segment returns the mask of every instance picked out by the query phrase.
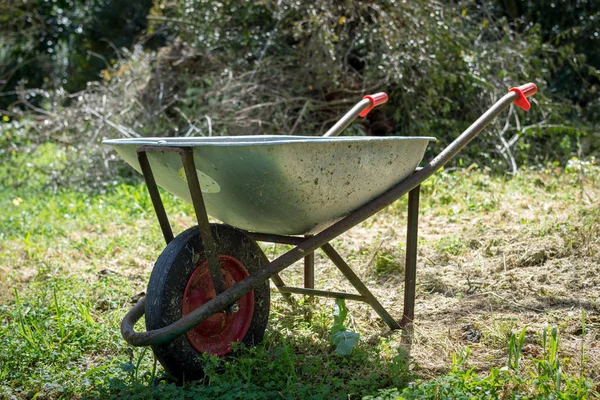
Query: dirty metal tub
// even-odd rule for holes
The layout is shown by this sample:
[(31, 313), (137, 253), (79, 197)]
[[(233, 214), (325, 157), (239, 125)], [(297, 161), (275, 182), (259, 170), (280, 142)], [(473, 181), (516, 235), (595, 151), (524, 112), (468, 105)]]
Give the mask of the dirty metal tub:
[[(142, 146), (193, 147), (194, 159), (208, 214), (231, 226), (250, 231), (276, 234), (297, 235), (318, 232), (383, 193), (414, 172), (421, 161), (429, 141), (435, 141), (433, 137), (321, 137), (299, 136), (240, 136), (232, 137), (164, 138), (122, 139), (106, 141), (134, 168), (141, 173), (136, 151)], [(157, 184), (183, 200), (192, 203), (180, 155), (172, 152), (150, 152), (148, 156)]]

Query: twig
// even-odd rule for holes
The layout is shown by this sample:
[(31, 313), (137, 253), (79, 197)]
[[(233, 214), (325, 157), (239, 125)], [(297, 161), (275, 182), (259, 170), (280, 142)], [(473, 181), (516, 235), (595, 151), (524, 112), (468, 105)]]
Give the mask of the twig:
[(19, 100), (29, 108), (41, 114), (47, 115), (53, 117), (57, 117), (57, 114), (54, 113), (35, 106), (28, 101), (25, 97), (21, 91), (19, 91), (18, 96)]
[(149, 20), (161, 21), (166, 22), (173, 22), (196, 27), (201, 27), (201, 25), (188, 21), (178, 18), (172, 18), (161, 16), (152, 15), (148, 15), (147, 18)]
[(375, 258), (385, 241), (389, 239), (392, 236), (387, 236), (383, 238), (382, 239), (377, 247), (374, 252), (373, 255), (370, 260), (367, 264), (366, 266), (366, 270), (368, 270)]
[(203, 116), (206, 118), (208, 127), (208, 136), (211, 137), (212, 137), (212, 119), (207, 115)]
[(192, 121), (189, 118), (180, 108), (175, 106), (174, 108), (173, 106), (173, 110), (177, 111), (186, 121), (189, 124), (187, 125), (192, 125)]
[(190, 125), (188, 131), (182, 136), (187, 137), (188, 137), (192, 134), (193, 130), (194, 132), (198, 132), (201, 136), (205, 136), (202, 132), (201, 130), (196, 127), (197, 120), (193, 120), (195, 121), (191, 124)]
[(105, 63), (106, 69), (110, 69), (111, 65), (108, 62), (105, 57), (98, 53), (88, 50), (87, 52), (88, 60), (90, 56), (93, 56), (101, 60)]
[(513, 175), (517, 175), (518, 171), (518, 170), (515, 159), (510, 148), (510, 146), (506, 140), (503, 136), (500, 136), (499, 138), (501, 142), (504, 147), (503, 152), (501, 148), (501, 153), (509, 162), (511, 169), (512, 176)]
[(201, 131), (196, 127), (197, 120), (193, 120), (195, 121), (193, 123), (184, 112), (178, 107), (173, 107), (173, 109), (179, 113), (186, 121), (188, 123), (188, 127), (189, 127), (187, 131), (183, 136), (185, 137), (189, 137), (193, 131), (194, 131), (198, 132), (203, 136)]
[(112, 49), (115, 53), (121, 62), (122, 61), (124, 60), (123, 56), (119, 50), (115, 45), (113, 42), (106, 38), (101, 38), (100, 41), (106, 42)]
[(512, 104), (509, 110), (509, 114), (504, 125), (503, 129), (499, 132), (498, 137), (504, 148), (503, 149), (497, 146), (501, 153), (509, 163), (511, 170), (512, 175), (517, 175), (518, 169), (516, 162), (511, 150), (511, 145), (505, 140), (504, 134), (509, 130), (510, 126), (510, 118), (514, 111)]
[(106, 123), (110, 126), (117, 130), (125, 136), (130, 138), (133, 137), (142, 137), (139, 134), (122, 125), (111, 121), (107, 118), (86, 106), (85, 105), (84, 110), (85, 110), (97, 118)]
[(296, 120), (288, 134), (291, 135), (293, 135), (297, 127), (301, 121), (305, 113), (310, 102), (311, 101), (306, 101), (299, 114)]
[(459, 177), (453, 185), (446, 191), (451, 192), (453, 191), (453, 190), (463, 179), (470, 171), (478, 167), (478, 163), (472, 163), (466, 168), (464, 170), (463, 168)]

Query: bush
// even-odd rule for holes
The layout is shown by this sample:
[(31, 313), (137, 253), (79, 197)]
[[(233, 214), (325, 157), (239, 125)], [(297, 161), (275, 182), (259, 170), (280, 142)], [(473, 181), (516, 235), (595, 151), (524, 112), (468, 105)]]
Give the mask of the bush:
[(0, 97), (0, 107), (11, 111), (13, 106), (25, 103), (29, 100), (18, 96), (18, 91), (28, 88), (57, 90), (64, 87), (69, 93), (85, 88), (88, 81), (98, 80), (102, 69), (110, 68), (119, 57), (121, 48), (131, 48), (135, 40), (139, 38), (146, 26), (146, 16), (152, 4), (152, 0), (135, 1), (117, 0), (61, 0), (49, 1), (45, 0), (9, 1), (0, 5), (0, 77), (0, 92), (5, 92), (6, 96)]
[[(206, 73), (202, 78), (177, 71), (187, 79), (187, 91), (181, 93), (179, 108), (188, 116), (209, 115), (222, 134), (256, 133), (267, 134), (293, 133), (322, 134), (362, 93), (385, 90), (391, 95), (389, 104), (369, 117), (360, 128), (352, 127), (347, 134), (434, 135), (441, 139), (436, 149), (445, 145), (472, 122), (509, 87), (529, 81), (535, 81), (540, 88), (535, 107), (527, 115), (513, 110), (508, 116), (498, 119), (484, 135), (486, 139), (468, 147), (466, 158), (515, 171), (519, 164), (545, 162), (548, 158), (564, 162), (582, 148), (581, 138), (595, 134), (591, 119), (582, 116), (570, 97), (555, 91), (557, 73), (562, 67), (556, 61), (557, 46), (547, 42), (545, 27), (535, 23), (534, 11), (527, 11), (530, 21), (518, 23), (506, 17), (500, 2), (477, 3), (470, 0), (455, 4), (422, 1), (408, 3), (389, 0), (376, 2), (324, 0), (309, 3), (271, 1), (242, 3), (227, 1), (216, 4), (200, 0), (189, 0), (172, 6), (159, 8), (163, 14), (156, 19), (164, 22), (201, 55), (219, 61), (222, 75)], [(559, 49), (558, 56), (564, 62), (580, 55), (574, 47), (564, 46)], [(221, 111), (209, 106), (211, 101), (226, 105)]]
[(55, 190), (67, 186), (83, 190), (103, 191), (106, 186), (117, 180), (134, 176), (134, 171), (123, 163), (109, 147), (99, 144), (105, 135), (127, 136), (134, 137), (137, 131), (147, 134), (146, 127), (152, 127), (152, 115), (145, 110), (136, 99), (145, 82), (140, 78), (149, 74), (149, 57), (138, 48), (135, 52), (127, 54), (127, 61), (118, 62), (113, 69), (107, 71), (102, 82), (91, 82), (85, 90), (72, 94), (62, 90), (54, 92), (30, 89), (22, 91), (25, 98), (38, 98), (35, 113), (24, 111), (13, 114), (13, 118), (4, 117), (0, 125), (0, 162), (3, 166), (0, 172), (0, 186), (27, 186)]
[[(21, 150), (27, 149), (27, 140), (35, 144), (45, 140), (80, 149), (82, 154), (67, 162), (57, 175), (64, 176), (84, 162), (99, 180), (106, 179), (120, 170), (103, 161), (104, 153), (93, 148), (101, 138), (142, 135), (169, 136), (268, 134), (321, 135), (364, 94), (384, 90), (390, 94), (390, 102), (349, 127), (344, 135), (378, 135), (437, 136), (426, 159), (449, 143), (510, 87), (533, 80), (541, 88), (529, 113), (512, 108), (486, 128), (481, 139), (471, 143), (454, 162), (458, 167), (474, 162), (501, 171), (516, 173), (521, 165), (566, 162), (574, 156), (581, 158), (600, 150), (598, 127), (598, 58), (593, 50), (598, 6), (558, 1), (556, 9), (504, 0), (446, 2), (381, 0), (377, 2), (332, 0), (301, 2), (267, 0), (258, 2), (188, 0), (181, 2), (156, 1), (148, 16), (151, 35), (167, 30), (167, 36), (179, 38), (156, 54), (125, 50), (144, 28), (149, 1), (124, 5), (123, 0), (67, 0), (51, 4), (40, 1), (39, 21), (27, 24), (39, 2), (5, 7), (0, 56), (4, 87), (16, 87), (0, 98), (5, 104), (20, 105), (30, 113), (11, 107), (7, 122), (35, 114), (32, 122), (21, 121)], [(74, 94), (86, 80), (96, 77), (102, 68), (101, 80)], [(101, 35), (111, 31), (114, 48)], [(2, 130), (15, 131), (15, 125), (0, 125)], [(575, 25), (568, 16), (582, 13)], [(25, 61), (27, 55), (34, 55), (36, 63)]]

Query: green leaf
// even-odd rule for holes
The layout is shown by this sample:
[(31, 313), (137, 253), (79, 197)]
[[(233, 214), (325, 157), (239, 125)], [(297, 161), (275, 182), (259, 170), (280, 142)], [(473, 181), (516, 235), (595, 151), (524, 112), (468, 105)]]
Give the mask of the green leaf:
[(345, 321), (347, 317), (348, 313), (345, 303), (345, 299), (338, 298), (335, 305), (333, 309), (334, 323), (331, 331), (332, 335), (336, 334), (337, 332), (344, 331), (347, 329), (345, 325)]
[(332, 335), (331, 341), (333, 345), (336, 345), (335, 354), (341, 356), (347, 356), (351, 354), (358, 343), (361, 336), (357, 333), (343, 330)]

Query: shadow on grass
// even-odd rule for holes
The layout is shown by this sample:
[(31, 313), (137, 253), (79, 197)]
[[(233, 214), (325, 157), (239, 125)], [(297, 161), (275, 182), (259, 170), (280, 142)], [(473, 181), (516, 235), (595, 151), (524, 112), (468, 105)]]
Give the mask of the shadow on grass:
[[(350, 356), (337, 356), (329, 342), (329, 336), (324, 313), (316, 309), (309, 313), (287, 310), (277, 316), (261, 345), (251, 348), (243, 348), (235, 358), (205, 357), (205, 381), (177, 384), (168, 380), (155, 379), (163, 372), (154, 373), (147, 362), (144, 370), (138, 368), (135, 361), (123, 366), (128, 371), (122, 378), (110, 379), (94, 388), (89, 394), (89, 398), (106, 398), (169, 399), (176, 398), (203, 399), (335, 399), (359, 398), (376, 392), (380, 389), (392, 387), (403, 388), (413, 377), (410, 371), (410, 358), (404, 350), (404, 346), (398, 349), (377, 345), (360, 344)], [(147, 356), (152, 357), (149, 350)]]
[(425, 318), (422, 314), (420, 317), (426, 319), (430, 319), (438, 317), (455, 319), (479, 314), (486, 315), (492, 312), (501, 313), (513, 313), (517, 314), (530, 313), (543, 314), (561, 311), (570, 311), (574, 309), (581, 309), (587, 312), (595, 312), (598, 307), (594, 302), (571, 297), (559, 296), (537, 296), (527, 299), (513, 299), (510, 294), (504, 294), (501, 296), (494, 293), (482, 293), (465, 297), (464, 300), (457, 303), (452, 307), (441, 310), (435, 310), (427, 313)]

